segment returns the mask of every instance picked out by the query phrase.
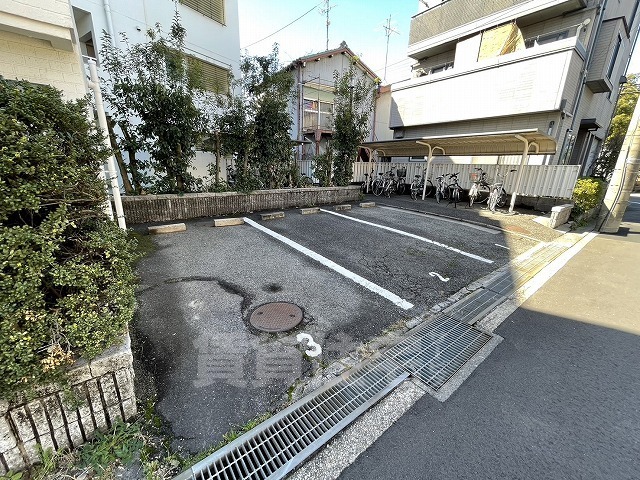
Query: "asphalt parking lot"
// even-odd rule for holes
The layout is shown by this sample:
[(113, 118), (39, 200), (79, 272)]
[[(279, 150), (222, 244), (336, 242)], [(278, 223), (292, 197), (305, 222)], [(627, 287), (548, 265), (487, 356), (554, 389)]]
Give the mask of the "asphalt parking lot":
[[(335, 360), (345, 357), (372, 338), (402, 321), (414, 318), (477, 279), (487, 275), (538, 243), (534, 238), (493, 228), (391, 207), (360, 208), (356, 203), (350, 211), (337, 211), (325, 206), (319, 214), (301, 215), (299, 210), (287, 210), (285, 218), (263, 221), (258, 214), (247, 215), (248, 222), (241, 226), (212, 228), (212, 218), (187, 222), (187, 232), (153, 237), (158, 249), (140, 262), (138, 270), (141, 280), (138, 315), (132, 330), (139, 384), (147, 391), (141, 397), (156, 396), (157, 409), (172, 430), (176, 446), (195, 453), (218, 442), (233, 425), (240, 425), (265, 412), (274, 411), (286, 403), (296, 381)], [(290, 302), (302, 308), (303, 322), (290, 332), (276, 334), (261, 332), (250, 326), (247, 319), (257, 307), (270, 302)], [(308, 345), (295, 339), (298, 333), (307, 333), (323, 349), (319, 357), (304, 355)]]

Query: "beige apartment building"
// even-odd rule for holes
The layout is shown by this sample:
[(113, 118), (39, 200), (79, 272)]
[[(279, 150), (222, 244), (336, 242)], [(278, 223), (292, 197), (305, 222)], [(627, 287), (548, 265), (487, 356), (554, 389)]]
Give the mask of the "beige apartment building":
[(392, 85), (389, 123), (395, 142), (371, 145), (391, 157), (428, 155), (427, 150), (410, 139), (429, 143), (429, 151), (439, 145), (450, 155), (497, 155), (497, 163), (508, 162), (506, 155), (515, 154), (530, 146), (529, 163), (581, 165), (581, 173), (588, 173), (605, 137), (638, 31), (638, 0), (446, 0), (440, 3), (428, 2), (411, 20), (408, 55), (415, 60), (411, 79)]

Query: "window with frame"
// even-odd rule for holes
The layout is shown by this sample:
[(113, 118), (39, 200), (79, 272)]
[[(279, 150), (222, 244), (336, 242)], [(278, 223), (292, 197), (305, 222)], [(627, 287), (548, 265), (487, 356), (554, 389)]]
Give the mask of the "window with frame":
[(230, 74), (229, 70), (213, 64), (191, 56), (187, 56), (187, 61), (190, 69), (194, 69), (196, 74), (200, 79), (202, 88), (210, 92), (222, 94), (228, 93), (230, 84)]
[(221, 24), (225, 25), (225, 17), (224, 0), (180, 0), (180, 3), (212, 19)]
[(607, 72), (607, 78), (609, 78), (610, 79), (614, 69), (619, 51), (622, 43), (622, 39), (620, 35), (618, 33), (617, 40), (617, 41), (613, 51), (609, 66)]
[(303, 128), (329, 128), (331, 125), (333, 113), (333, 104), (316, 99), (303, 98), (304, 114)]

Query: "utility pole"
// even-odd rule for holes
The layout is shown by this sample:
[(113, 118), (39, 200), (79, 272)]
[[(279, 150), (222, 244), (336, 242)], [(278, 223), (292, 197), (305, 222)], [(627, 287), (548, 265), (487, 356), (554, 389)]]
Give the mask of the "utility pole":
[(390, 14), (388, 19), (386, 25), (382, 25), (385, 30), (385, 34), (387, 38), (386, 43), (385, 65), (384, 66), (384, 79), (386, 82), (387, 65), (388, 57), (389, 43), (390, 35), (393, 33), (399, 34), (399, 32), (391, 27), (391, 14)]
[(633, 190), (636, 178), (640, 169), (640, 100), (636, 105), (614, 171), (612, 175), (596, 225), (598, 230), (605, 233), (616, 233), (618, 230), (629, 201), (630, 195)]
[(321, 13), (326, 15), (326, 50), (329, 50), (329, 27), (330, 23), (329, 14), (330, 10), (336, 6), (334, 5), (330, 5), (330, 0), (324, 0), (324, 8), (320, 10)]

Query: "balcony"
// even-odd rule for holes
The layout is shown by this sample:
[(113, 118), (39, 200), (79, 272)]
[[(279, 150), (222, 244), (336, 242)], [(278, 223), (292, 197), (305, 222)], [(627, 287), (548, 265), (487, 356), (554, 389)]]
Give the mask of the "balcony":
[(330, 113), (319, 112), (315, 111), (305, 110), (303, 120), (303, 130), (305, 133), (319, 131), (332, 132), (333, 122), (333, 115)]
[(572, 29), (570, 38), (560, 38), (555, 41), (541, 44), (539, 37), (524, 40), (529, 48), (479, 61), (465, 68), (451, 69), (393, 85), (390, 121), (390, 127), (395, 128), (453, 122), (554, 111), (568, 108), (566, 99), (572, 100), (584, 60), (584, 48), (577, 34), (577, 29)]
[(459, 39), (490, 27), (517, 19), (519, 24), (533, 23), (557, 16), (568, 11), (584, 7), (586, 3), (584, 0), (488, 0), (471, 2), (467, 0), (444, 0), (442, 3), (414, 16), (411, 21), (408, 55), (418, 60), (422, 57), (439, 53), (444, 44), (451, 44)]

